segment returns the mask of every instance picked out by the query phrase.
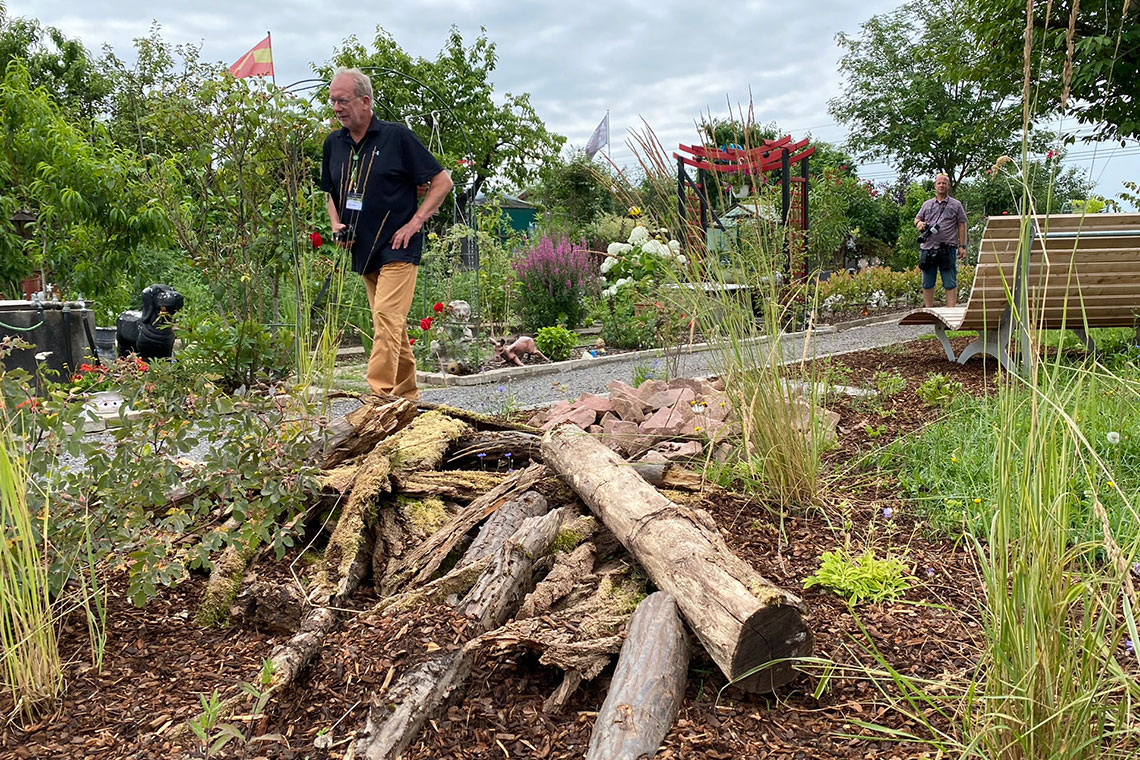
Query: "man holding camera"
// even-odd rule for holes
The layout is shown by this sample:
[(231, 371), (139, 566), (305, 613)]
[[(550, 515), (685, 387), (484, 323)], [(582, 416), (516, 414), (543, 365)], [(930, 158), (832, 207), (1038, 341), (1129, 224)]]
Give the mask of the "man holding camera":
[(946, 306), (951, 307), (957, 306), (957, 262), (966, 258), (966, 212), (959, 201), (949, 196), (950, 180), (946, 174), (940, 174), (934, 179), (935, 197), (924, 202), (914, 221), (920, 240), (919, 266), (922, 271), (923, 306), (930, 308), (934, 305), (935, 276), (939, 272), (946, 294)]
[[(329, 87), (330, 102), (343, 128), (330, 134), (323, 143), (321, 189), (328, 193), (327, 207), (334, 239), (340, 246), (351, 251), (353, 271), (362, 275), (373, 319), (373, 343), (366, 376), (372, 392), (418, 399), (414, 360), (406, 331), (406, 318), (412, 302), (423, 242), (422, 225), (436, 212), (454, 185), (447, 172), (407, 126), (377, 119), (372, 111), (373, 93), (370, 79), (359, 69), (338, 69)], [(417, 208), (417, 188), (427, 184), (426, 193)]]

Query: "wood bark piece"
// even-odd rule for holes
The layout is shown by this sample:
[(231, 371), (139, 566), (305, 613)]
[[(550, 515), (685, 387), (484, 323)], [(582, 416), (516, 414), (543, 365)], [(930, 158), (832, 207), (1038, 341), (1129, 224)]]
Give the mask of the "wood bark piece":
[(527, 518), (540, 516), (548, 511), (548, 505), (546, 499), (535, 491), (527, 491), (506, 503), (485, 521), (478, 534), (459, 561), (456, 567), (462, 567), (494, 552), (518, 529)]
[(332, 422), (327, 429), (325, 440), (315, 455), (323, 461), (323, 469), (331, 469), (355, 457), (370, 451), (382, 440), (392, 435), (410, 423), (418, 413), (416, 404), (406, 399), (393, 397), (383, 400), (376, 397), (367, 397), (361, 407)]
[(593, 543), (584, 543), (575, 548), (572, 552), (558, 554), (554, 566), (546, 576), (526, 598), (516, 615), (516, 619), (531, 618), (551, 610), (555, 603), (565, 598), (583, 583), (594, 581), (592, 571), (596, 557), (596, 550)]
[(409, 746), (428, 717), (458, 689), (463, 685), (470, 672), (473, 658), (464, 648), (428, 659), (402, 677), (384, 696), (385, 704), (381, 707), (373, 706), (369, 711), (365, 726), (359, 735), (355, 747), (354, 757), (370, 760), (394, 760)]
[(729, 550), (708, 513), (676, 505), (651, 486), (613, 452), (578, 428), (566, 424), (549, 432), (542, 443), (545, 462), (563, 477), (641, 565), (658, 588), (673, 595), (694, 633), (726, 676), (748, 691), (769, 692), (795, 677), (792, 663), (783, 661), (752, 672), (772, 661), (803, 656), (811, 652), (812, 636), (803, 619), (804, 604), (798, 597), (773, 585)]
[(637, 760), (644, 757), (653, 757), (673, 724), (684, 696), (690, 652), (688, 638), (673, 598), (664, 592), (656, 592), (642, 601), (632, 618), (607, 695), (595, 722), (585, 760)]
[(672, 489), (697, 491), (710, 486), (705, 480), (702, 474), (694, 471), (684, 469), (671, 462), (660, 463), (636, 462), (629, 465), (649, 484), (660, 489), (667, 488)]
[(406, 555), (383, 582), (381, 593), (386, 596), (409, 586), (413, 587), (427, 583), (450, 553), (467, 535), (470, 530), (496, 511), (514, 495), (530, 489), (542, 479), (546, 471), (542, 465), (533, 465), (502, 481), (500, 485), (473, 501), (436, 533)]
[(563, 508), (544, 515), (525, 519), (513, 534), (501, 545), (490, 566), (457, 606), (457, 611), (479, 622), (484, 631), (501, 625), (518, 606), (532, 583), (532, 571), (535, 560), (548, 553), (567, 511)]
[[(465, 646), (462, 650), (441, 654), (426, 661), (400, 677), (389, 692), (383, 695), (383, 704), (371, 706), (365, 727), (354, 746), (355, 756), (376, 760), (393, 760), (411, 743), (428, 717), (464, 684), (471, 670), (472, 650)], [(565, 513), (564, 509), (526, 519), (502, 546), (456, 609), (480, 623), (484, 631), (495, 627), (510, 615), (524, 593), (535, 558), (549, 551)]]
[(291, 635), (298, 630), (305, 612), (305, 598), (297, 583), (272, 583), (260, 580), (253, 580), (243, 586), (230, 608), (230, 617), (233, 625), (284, 635)]
[[(196, 615), (197, 622), (204, 627), (221, 624), (227, 619), (231, 603), (239, 592), (246, 568), (255, 553), (259, 542), (256, 537), (251, 538), (249, 543), (244, 543), (239, 536), (235, 542), (226, 547), (214, 562), (201, 604)], [(226, 524), (232, 533), (240, 526), (232, 517)]]

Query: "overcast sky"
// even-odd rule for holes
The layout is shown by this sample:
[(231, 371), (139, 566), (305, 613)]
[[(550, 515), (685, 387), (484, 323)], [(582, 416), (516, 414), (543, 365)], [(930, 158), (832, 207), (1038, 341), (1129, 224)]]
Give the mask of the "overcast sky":
[[(380, 25), (411, 55), (434, 58), (445, 42), (450, 25), (458, 26), (465, 41), (474, 40), (483, 26), (497, 47), (498, 64), (492, 78), (498, 92), (530, 92), (535, 109), (550, 129), (566, 136), (570, 146), (582, 147), (608, 109), (611, 121), (611, 156), (619, 165), (633, 161), (626, 143), (629, 129), (641, 129), (644, 118), (668, 149), (696, 140), (695, 122), (704, 114), (720, 117), (752, 100), (759, 123), (777, 122), (783, 131), (841, 144), (846, 130), (827, 113), (827, 100), (841, 93), (836, 32), (854, 33), (869, 16), (895, 8), (899, 0), (818, 0), (808, 3), (745, 0), (715, 12), (718, 3), (685, 3), (672, 0), (618, 0), (603, 3), (482, 0), (423, 0), (400, 3), (338, 3), (285, 0), (254, 2), (211, 0), (141, 3), (136, 0), (7, 0), (8, 15), (33, 17), (79, 39), (94, 52), (109, 43), (123, 60), (133, 61), (132, 38), (145, 35), (153, 21), (160, 24), (166, 41), (201, 44), (203, 58), (231, 64), (271, 31), (277, 83), (283, 85), (312, 76), (310, 64), (326, 61), (350, 34), (369, 44)], [(1140, 179), (1140, 143), (1073, 147), (1068, 162), (1089, 170), (1101, 193), (1111, 197), (1121, 192), (1123, 179)], [(859, 166), (859, 175), (879, 182), (895, 176), (886, 164), (865, 162)]]

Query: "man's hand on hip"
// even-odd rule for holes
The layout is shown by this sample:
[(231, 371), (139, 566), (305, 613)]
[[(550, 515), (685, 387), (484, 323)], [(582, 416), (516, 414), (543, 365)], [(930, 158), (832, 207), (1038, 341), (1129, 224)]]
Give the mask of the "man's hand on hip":
[(417, 222), (414, 218), (395, 232), (391, 240), (391, 247), (396, 250), (406, 248), (412, 237), (420, 231), (423, 223)]

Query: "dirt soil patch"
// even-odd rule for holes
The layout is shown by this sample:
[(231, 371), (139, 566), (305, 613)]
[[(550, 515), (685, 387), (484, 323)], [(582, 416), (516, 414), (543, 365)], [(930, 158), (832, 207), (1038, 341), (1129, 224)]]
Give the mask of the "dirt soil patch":
[[(711, 512), (729, 546), (773, 582), (804, 596), (818, 656), (842, 664), (877, 664), (871, 648), (902, 673), (961, 684), (973, 674), (979, 645), (977, 574), (965, 546), (928, 535), (886, 476), (863, 475), (838, 483), (820, 510), (780, 515), (755, 495), (714, 490), (690, 502)], [(63, 630), (67, 689), (57, 709), (29, 727), (0, 726), (0, 758), (161, 758), (202, 756), (195, 742), (171, 743), (171, 728), (199, 713), (201, 695), (235, 695), (243, 682), (252, 682), (277, 642), (272, 636), (235, 627), (202, 629), (192, 618), (205, 586), (205, 577), (193, 576), (140, 609), (128, 603), (122, 582), (112, 588), (106, 654), (101, 673), (92, 669), (82, 620), (69, 621)], [(814, 669), (771, 696), (752, 696), (730, 686), (699, 646), (695, 646), (685, 701), (658, 758), (909, 758), (935, 755), (921, 745), (867, 739), (857, 720), (918, 732), (917, 725), (888, 706), (870, 680)], [(345, 757), (353, 733), (363, 726), (370, 693), (382, 693), (393, 678), (431, 653), (459, 647), (470, 635), (469, 624), (445, 607), (422, 607), (382, 618), (360, 616), (377, 600), (367, 585), (351, 599), (340, 626), (298, 682), (259, 713), (230, 719), (256, 742), (227, 745), (221, 757), (300, 759)], [(563, 710), (544, 714), (543, 703), (561, 682), (562, 671), (541, 665), (535, 653), (512, 649), (481, 651), (465, 693), (425, 727), (404, 758), (582, 758), (613, 667), (582, 686)], [(820, 367), (835, 383), (869, 387), (876, 372), (894, 372), (905, 378), (905, 390), (879, 404), (840, 396), (828, 405), (840, 414), (839, 447), (828, 455), (827, 469), (838, 472), (853, 456), (916, 430), (934, 417), (914, 393), (932, 373), (946, 373), (972, 394), (989, 394), (996, 384), (995, 366), (976, 360), (964, 366), (948, 363), (937, 341), (919, 340), (900, 346), (828, 358)], [(803, 581), (817, 569), (821, 553), (843, 545), (845, 524), (854, 544), (861, 547), (872, 529), (874, 546), (904, 552), (915, 578), (903, 601), (851, 609), (840, 598), (820, 588), (803, 589)], [(288, 565), (263, 554), (252, 568), (264, 579), (289, 579)]]

